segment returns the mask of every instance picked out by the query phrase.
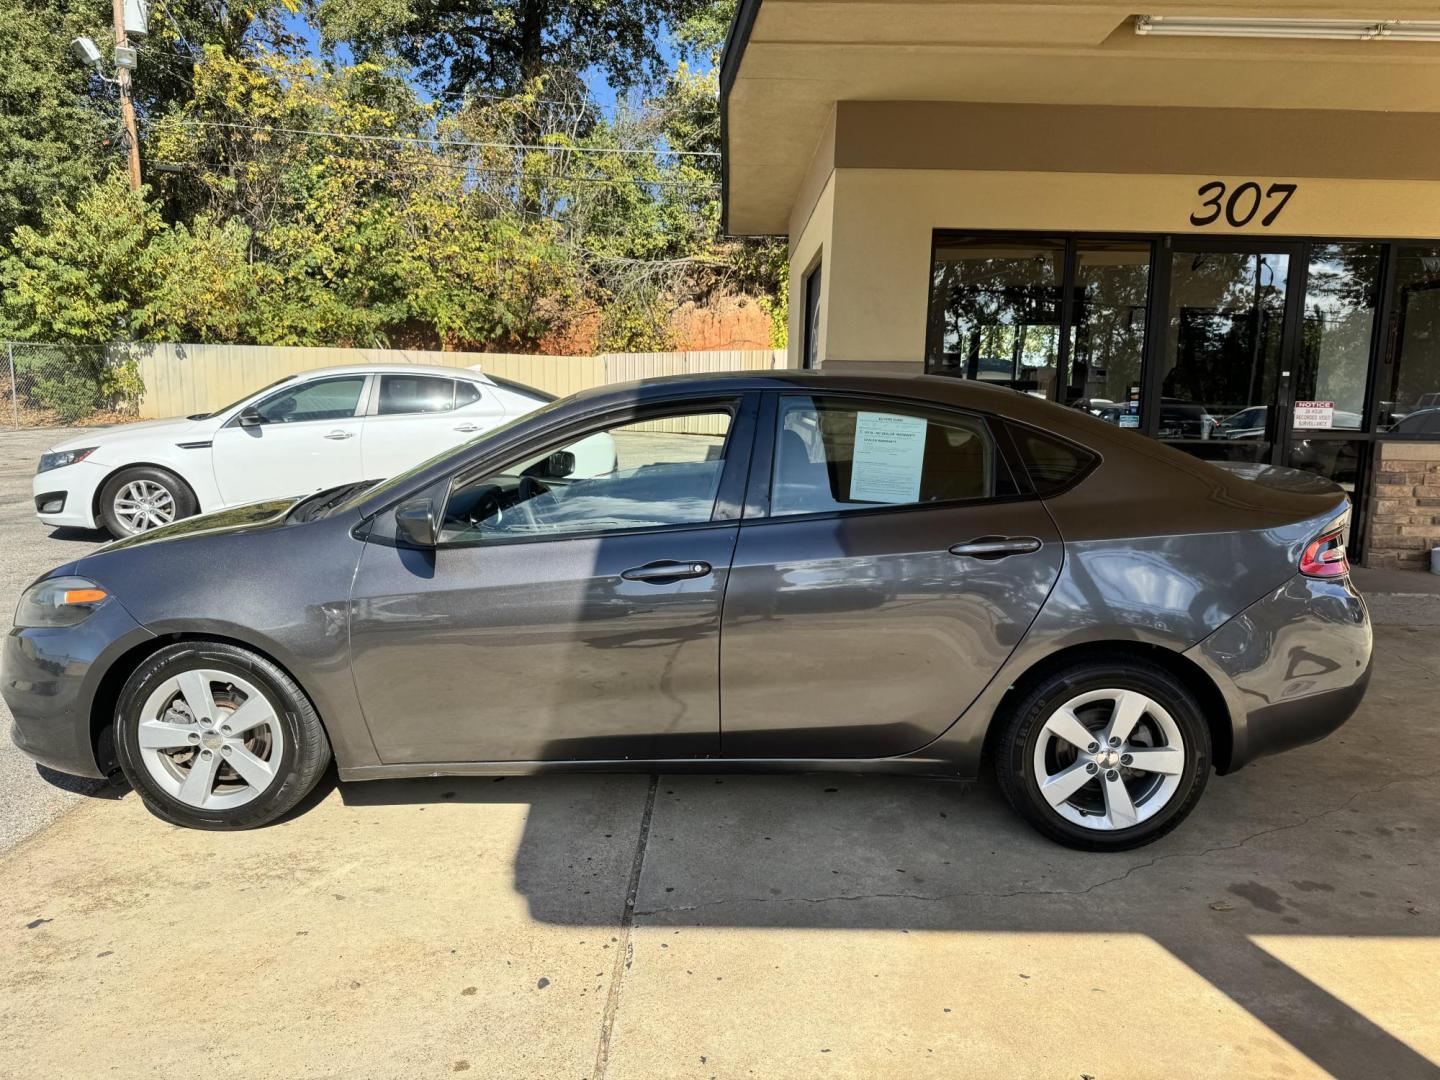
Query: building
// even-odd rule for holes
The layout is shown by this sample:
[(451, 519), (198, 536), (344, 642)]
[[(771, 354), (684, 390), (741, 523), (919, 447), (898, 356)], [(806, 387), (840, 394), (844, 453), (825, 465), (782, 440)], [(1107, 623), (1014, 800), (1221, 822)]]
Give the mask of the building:
[(791, 254), (791, 363), (802, 367), (944, 372), (1008, 385), (1075, 406), (1208, 458), (1294, 465), (1329, 476), (1353, 491), (1358, 512), (1351, 544), (1371, 566), (1420, 566), (1440, 540), (1440, 18), (1435, 4), (1164, 2), (1137, 9), (1108, 2), (741, 0), (721, 68), (725, 224), (735, 235), (788, 235)]

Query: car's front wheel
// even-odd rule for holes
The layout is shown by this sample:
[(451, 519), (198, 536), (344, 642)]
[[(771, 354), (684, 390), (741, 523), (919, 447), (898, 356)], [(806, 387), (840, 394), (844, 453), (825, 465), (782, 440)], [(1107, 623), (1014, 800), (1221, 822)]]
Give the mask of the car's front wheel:
[(144, 661), (124, 685), (117, 708), (116, 737), (119, 761), (128, 780), (154, 814), (171, 823), (199, 829), (242, 829), (265, 825), (289, 811), (314, 788), (330, 759), (330, 747), (319, 718), (304, 693), (284, 671), (263, 656), (227, 643), (196, 641), (165, 647)]
[(108, 479), (102, 488), (99, 501), (100, 517), (106, 529), (116, 538), (122, 538), (151, 530), (195, 514), (199, 506), (189, 487), (178, 477), (164, 469), (143, 466), (123, 469)]
[(1118, 656), (1089, 660), (1047, 675), (1028, 691), (1002, 723), (995, 758), (997, 778), (1011, 805), (1043, 834), (1068, 846), (1091, 850), (1121, 850), (1152, 842), (1178, 825), (1199, 800), (1209, 774), (1211, 758), (1209, 730), (1193, 693), (1169, 671), (1138, 657)]

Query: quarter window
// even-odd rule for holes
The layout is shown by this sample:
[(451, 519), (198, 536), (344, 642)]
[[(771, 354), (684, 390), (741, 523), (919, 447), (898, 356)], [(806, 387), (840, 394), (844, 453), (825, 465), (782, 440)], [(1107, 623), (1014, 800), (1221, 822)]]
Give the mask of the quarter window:
[(1012, 426), (1011, 430), (1035, 492), (1042, 497), (1057, 494), (1083, 476), (1095, 460), (1094, 454), (1072, 444), (1026, 427)]
[(782, 396), (777, 417), (776, 449), (771, 492), (771, 516), (781, 516), (872, 507), (985, 499), (1016, 492), (984, 419), (882, 402), (858, 402), (852, 399)]
[(291, 423), (348, 418), (354, 416), (365, 384), (365, 375), (355, 375), (316, 380), (299, 385), (272, 396), (256, 407), (256, 411), (266, 423)]
[(399, 374), (382, 375), (378, 409), (378, 415), (388, 415), (450, 411), (454, 406), (455, 380), (434, 376)]
[(483, 396), (480, 390), (475, 384), (459, 379), (456, 383), (455, 409), (459, 409), (478, 401)]
[(723, 471), (731, 414), (719, 411), (671, 416), (614, 425), (545, 449), (492, 473), (459, 481), (450, 494), (440, 535), (441, 542), (464, 543), (557, 537), (710, 522)]

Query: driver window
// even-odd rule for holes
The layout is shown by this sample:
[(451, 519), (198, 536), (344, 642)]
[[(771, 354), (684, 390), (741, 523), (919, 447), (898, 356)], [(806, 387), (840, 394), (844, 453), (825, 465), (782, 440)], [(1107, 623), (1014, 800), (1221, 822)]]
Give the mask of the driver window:
[(269, 398), (255, 408), (266, 423), (293, 423), (320, 420), (332, 420), (354, 417), (365, 383), (365, 375), (358, 375), (316, 380), (284, 391)]
[(486, 476), (461, 480), (450, 493), (440, 533), (441, 543), (466, 543), (704, 523), (710, 521), (721, 477), (732, 416), (727, 411), (678, 415), (616, 425), (554, 446)]

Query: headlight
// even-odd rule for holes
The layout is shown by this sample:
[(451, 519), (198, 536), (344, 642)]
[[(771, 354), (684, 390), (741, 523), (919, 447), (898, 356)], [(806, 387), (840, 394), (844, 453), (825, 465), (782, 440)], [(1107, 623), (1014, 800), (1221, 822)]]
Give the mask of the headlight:
[(14, 620), (17, 627), (63, 627), (78, 624), (109, 600), (109, 594), (105, 589), (90, 580), (78, 577), (59, 577), (38, 582), (22, 594)]
[(37, 470), (37, 474), (74, 464), (84, 460), (93, 453), (96, 447), (83, 448), (50, 452), (42, 455)]

